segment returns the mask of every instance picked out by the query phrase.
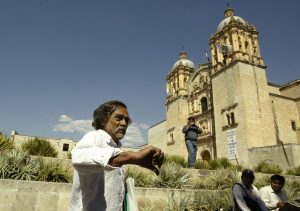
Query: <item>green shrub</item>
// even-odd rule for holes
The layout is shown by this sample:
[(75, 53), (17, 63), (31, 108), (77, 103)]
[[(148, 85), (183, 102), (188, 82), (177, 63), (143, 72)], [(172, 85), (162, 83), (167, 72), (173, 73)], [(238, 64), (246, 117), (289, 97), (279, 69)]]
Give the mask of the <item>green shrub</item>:
[(34, 138), (35, 139), (30, 139), (24, 142), (21, 146), (21, 147), (23, 151), (27, 151), (30, 155), (48, 157), (57, 157), (58, 153), (56, 149), (52, 146), (50, 142), (44, 139)]
[(126, 173), (126, 177), (130, 177), (134, 179), (134, 185), (137, 187), (150, 187), (151, 185), (152, 179), (152, 175), (147, 172), (147, 173), (140, 170), (135, 167), (128, 167), (126, 170), (125, 175)]
[(300, 195), (300, 182), (292, 181), (288, 181), (288, 180), (285, 182), (284, 189), (286, 192), (289, 200), (292, 201), (296, 199), (299, 199)]
[(38, 158), (38, 166), (39, 170), (38, 172), (37, 179), (35, 179), (39, 181), (52, 182), (57, 182), (68, 183), (72, 182), (72, 177), (69, 169), (65, 169), (67, 168), (61, 163), (60, 162), (48, 161), (41, 158)]
[(211, 167), (209, 161), (201, 160), (196, 160), (194, 167), (196, 169), (204, 169), (208, 170), (212, 168)]
[(14, 150), (10, 151), (5, 151), (1, 153), (0, 160), (0, 178), (3, 179), (28, 180), (40, 181), (53, 182), (71, 182), (71, 174), (68, 168), (67, 170), (64, 165), (58, 162), (49, 162), (51, 161), (46, 162), (41, 158), (34, 158), (30, 156), (27, 152)]
[(287, 170), (287, 174), (290, 175), (300, 176), (300, 166)]
[(194, 206), (194, 210), (205, 211), (220, 210), (221, 207), (224, 211), (228, 211), (233, 209), (231, 207), (232, 201), (232, 195), (231, 190), (227, 190), (225, 191), (197, 191), (195, 194), (193, 206)]
[(172, 211), (170, 210), (179, 211), (183, 211), (194, 210), (193, 200), (193, 196), (192, 196), (185, 194), (181, 194), (178, 198), (174, 198), (174, 196), (173, 195), (169, 195), (169, 196), (166, 203), (166, 210)]
[(186, 167), (187, 165), (187, 161), (183, 156), (173, 155), (165, 155), (164, 158), (164, 163), (168, 163), (173, 162), (181, 166), (182, 167)]
[(14, 143), (11, 141), (10, 141), (9, 137), (6, 136), (1, 134), (0, 132), (0, 152), (7, 150), (11, 150), (15, 148)]
[(221, 158), (223, 157), (212, 160), (206, 161), (200, 160), (196, 160), (195, 166), (193, 166), (197, 169), (218, 170), (216, 169), (231, 169), (235, 171), (239, 171), (243, 168), (241, 166), (235, 165), (230, 162), (227, 158)]
[(260, 161), (256, 167), (253, 169), (257, 172), (273, 174), (279, 174), (283, 171), (282, 170), (279, 166), (279, 165), (266, 162), (267, 161)]
[(66, 155), (67, 160), (68, 159), (72, 159), (72, 155), (71, 152), (67, 152)]
[(255, 178), (253, 185), (257, 187), (259, 189), (265, 186), (270, 185), (270, 175), (265, 175), (257, 174), (256, 173)]
[(233, 166), (227, 158), (216, 158), (218, 159), (210, 160), (209, 163), (211, 167), (211, 169), (217, 170), (215, 169), (229, 168)]

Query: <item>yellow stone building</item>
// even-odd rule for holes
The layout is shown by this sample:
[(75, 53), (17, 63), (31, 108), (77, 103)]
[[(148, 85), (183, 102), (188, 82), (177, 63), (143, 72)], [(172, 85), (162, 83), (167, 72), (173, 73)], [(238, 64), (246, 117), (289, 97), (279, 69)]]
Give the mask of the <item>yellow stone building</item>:
[(250, 24), (242, 18), (234, 15), (233, 9), (227, 8), (224, 13), (224, 18), (217, 27), (216, 33), (211, 35), (209, 42), (211, 57), (211, 62), (197, 66), (188, 59), (187, 52), (182, 51), (178, 60), (173, 66), (167, 76), (166, 88), (167, 92), (166, 101), (166, 119), (150, 128), (148, 132), (148, 144), (160, 147), (168, 154), (182, 155), (187, 157), (187, 153), (182, 128), (187, 122), (187, 118), (191, 116), (195, 117), (197, 125), (202, 128), (203, 132), (198, 140), (198, 148), (197, 159), (206, 160), (216, 158), (225, 157), (234, 162), (247, 166), (252, 167), (262, 160), (278, 164), (284, 169), (300, 165), (300, 80), (296, 80), (283, 85), (269, 84), (266, 77), (266, 67), (259, 48), (258, 33), (255, 26)]

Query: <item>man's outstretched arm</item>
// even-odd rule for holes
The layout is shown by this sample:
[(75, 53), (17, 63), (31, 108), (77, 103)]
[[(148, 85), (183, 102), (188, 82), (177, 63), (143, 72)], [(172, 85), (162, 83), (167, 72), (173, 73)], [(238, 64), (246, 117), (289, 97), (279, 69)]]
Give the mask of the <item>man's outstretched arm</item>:
[(151, 146), (149, 146), (137, 152), (127, 151), (129, 152), (123, 152), (114, 157), (112, 157), (109, 161), (109, 165), (116, 167), (119, 167), (126, 164), (132, 164), (140, 166), (151, 170), (157, 174), (159, 174), (159, 172), (158, 168), (160, 168), (162, 164), (164, 157), (164, 153), (158, 148)]

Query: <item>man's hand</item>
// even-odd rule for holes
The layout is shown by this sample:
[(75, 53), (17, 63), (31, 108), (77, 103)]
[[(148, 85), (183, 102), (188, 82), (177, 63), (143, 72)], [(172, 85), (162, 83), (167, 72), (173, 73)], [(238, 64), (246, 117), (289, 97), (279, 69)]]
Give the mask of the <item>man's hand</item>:
[(157, 176), (159, 173), (159, 169), (161, 166), (163, 162), (164, 157), (164, 153), (158, 148), (151, 146), (145, 147), (147, 148), (142, 149), (136, 153), (136, 164), (140, 166), (151, 170), (156, 173)]
[(278, 208), (282, 208), (286, 206), (287, 202), (280, 201), (276, 204)]

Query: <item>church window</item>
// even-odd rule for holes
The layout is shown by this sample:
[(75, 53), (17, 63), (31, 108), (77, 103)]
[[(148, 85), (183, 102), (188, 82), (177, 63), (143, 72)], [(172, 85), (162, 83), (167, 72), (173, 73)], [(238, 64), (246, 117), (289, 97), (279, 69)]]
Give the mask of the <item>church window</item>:
[(245, 43), (245, 49), (247, 49), (249, 45), (247, 41)]
[(226, 114), (227, 120), (227, 125), (230, 125), (231, 124), (230, 115), (228, 114)]
[(63, 151), (68, 151), (69, 149), (69, 144), (64, 143), (63, 146)]
[(231, 123), (232, 125), (235, 124), (235, 117), (233, 112), (231, 112), (230, 117)]
[(203, 97), (200, 102), (201, 102), (201, 107), (202, 113), (208, 110), (207, 99), (206, 97)]
[(291, 124), (292, 130), (296, 131), (296, 122), (295, 121), (291, 121)]
[(174, 139), (173, 133), (170, 133), (169, 135), (169, 139), (171, 142), (175, 140)]

